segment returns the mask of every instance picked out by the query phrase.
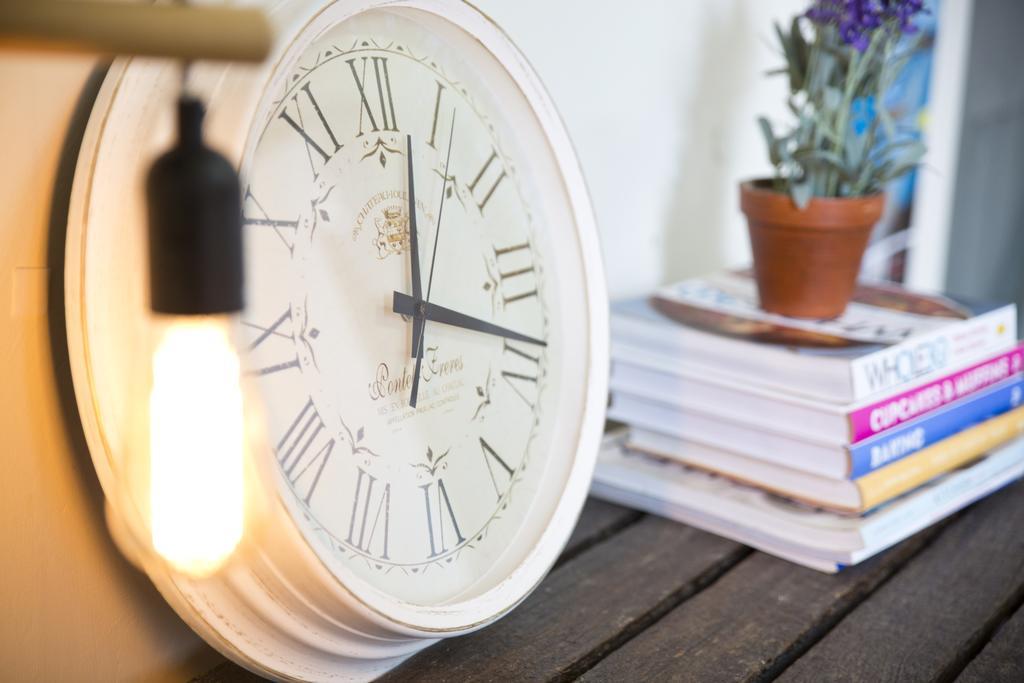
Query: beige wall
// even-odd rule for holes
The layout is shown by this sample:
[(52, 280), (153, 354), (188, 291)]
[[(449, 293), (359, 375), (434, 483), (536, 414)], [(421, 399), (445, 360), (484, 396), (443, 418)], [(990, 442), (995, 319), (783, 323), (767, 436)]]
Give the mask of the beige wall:
[[(0, 53), (0, 315), (6, 321), (0, 330), (0, 554), (0, 679), (14, 681), (87, 681), (184, 680), (211, 667), (217, 656), (177, 618), (144, 576), (129, 566), (112, 546), (103, 520), (102, 495), (87, 453), (63, 418), (57, 382), (70, 381), (52, 362), (47, 308), (62, 305), (52, 294), (59, 293), (60, 273), (47, 270), (47, 260), (50, 214), (58, 163), (76, 101), (93, 67), (90, 60)], [(59, 256), (64, 244), (61, 238), (55, 247)], [(48, 294), (48, 285), (59, 288)]]

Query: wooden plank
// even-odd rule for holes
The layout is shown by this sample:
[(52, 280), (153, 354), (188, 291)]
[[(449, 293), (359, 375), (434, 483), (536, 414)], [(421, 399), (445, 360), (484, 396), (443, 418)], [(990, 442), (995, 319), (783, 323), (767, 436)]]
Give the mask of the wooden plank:
[(968, 683), (1019, 682), (1024, 680), (1024, 607), (1020, 607), (1007, 622), (1000, 627), (993, 638), (957, 679), (957, 683)]
[(953, 522), (937, 539), (854, 611), (783, 675), (782, 681), (863, 680), (877, 681), (952, 680), (976, 654), (1007, 615), (1024, 600), (1024, 503), (1024, 484), (1019, 483), (983, 501)]
[(582, 678), (589, 681), (651, 680), (664, 681), (733, 681), (770, 680), (878, 586), (925, 546), (928, 533), (916, 536), (879, 557), (834, 576), (809, 569), (758, 552), (748, 558), (713, 585), (687, 601), (596, 666)]
[(230, 661), (226, 661), (207, 672), (199, 676), (192, 679), (189, 683), (261, 683), (267, 680), (241, 667)]
[(483, 631), (442, 642), (417, 655), (380, 680), (385, 681), (541, 680), (568, 679), (583, 671), (679, 603), (709, 584), (751, 552), (741, 545), (661, 518), (647, 517), (584, 552), (555, 571), (517, 610)]
[(594, 498), (588, 498), (582, 510), (574, 530), (558, 562), (560, 564), (640, 519), (644, 513)]
[[(644, 514), (634, 510), (593, 498), (589, 498), (584, 505), (575, 528), (559, 560), (562, 563), (639, 520)], [(229, 661), (225, 661), (204, 674), (193, 679), (190, 683), (252, 683), (265, 680)]]

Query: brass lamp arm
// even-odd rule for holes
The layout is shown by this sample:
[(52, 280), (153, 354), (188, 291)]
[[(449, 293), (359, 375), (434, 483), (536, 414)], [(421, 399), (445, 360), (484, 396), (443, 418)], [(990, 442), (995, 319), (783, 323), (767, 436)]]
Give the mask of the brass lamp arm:
[(266, 58), (272, 46), (272, 31), (264, 14), (260, 9), (207, 6), (159, 5), (88, 0), (84, 1), (24, 0), (0, 2), (0, 48), (44, 50), (96, 54), (109, 56), (128, 55), (176, 58), (186, 60), (214, 60), (258, 62)]

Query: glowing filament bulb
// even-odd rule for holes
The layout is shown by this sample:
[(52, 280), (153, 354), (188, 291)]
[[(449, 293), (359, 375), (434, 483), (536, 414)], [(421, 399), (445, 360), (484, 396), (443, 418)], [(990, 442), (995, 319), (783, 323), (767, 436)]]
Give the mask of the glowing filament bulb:
[(153, 354), (152, 385), (149, 402), (151, 529), (154, 549), (177, 570), (195, 577), (209, 576), (225, 563), (241, 539), (244, 523), (243, 472), (245, 446), (243, 396), (240, 384), (240, 361), (230, 338), (227, 317), (183, 316), (171, 318), (160, 334)]

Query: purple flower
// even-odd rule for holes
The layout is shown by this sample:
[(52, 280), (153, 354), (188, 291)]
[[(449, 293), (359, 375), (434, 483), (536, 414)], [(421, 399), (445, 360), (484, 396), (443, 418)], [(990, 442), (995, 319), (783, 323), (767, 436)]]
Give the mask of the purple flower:
[(843, 42), (863, 52), (870, 43), (872, 32), (887, 24), (892, 24), (899, 33), (914, 33), (917, 29), (911, 22), (915, 15), (924, 10), (923, 0), (815, 0), (804, 16), (819, 25), (830, 24), (835, 25)]

